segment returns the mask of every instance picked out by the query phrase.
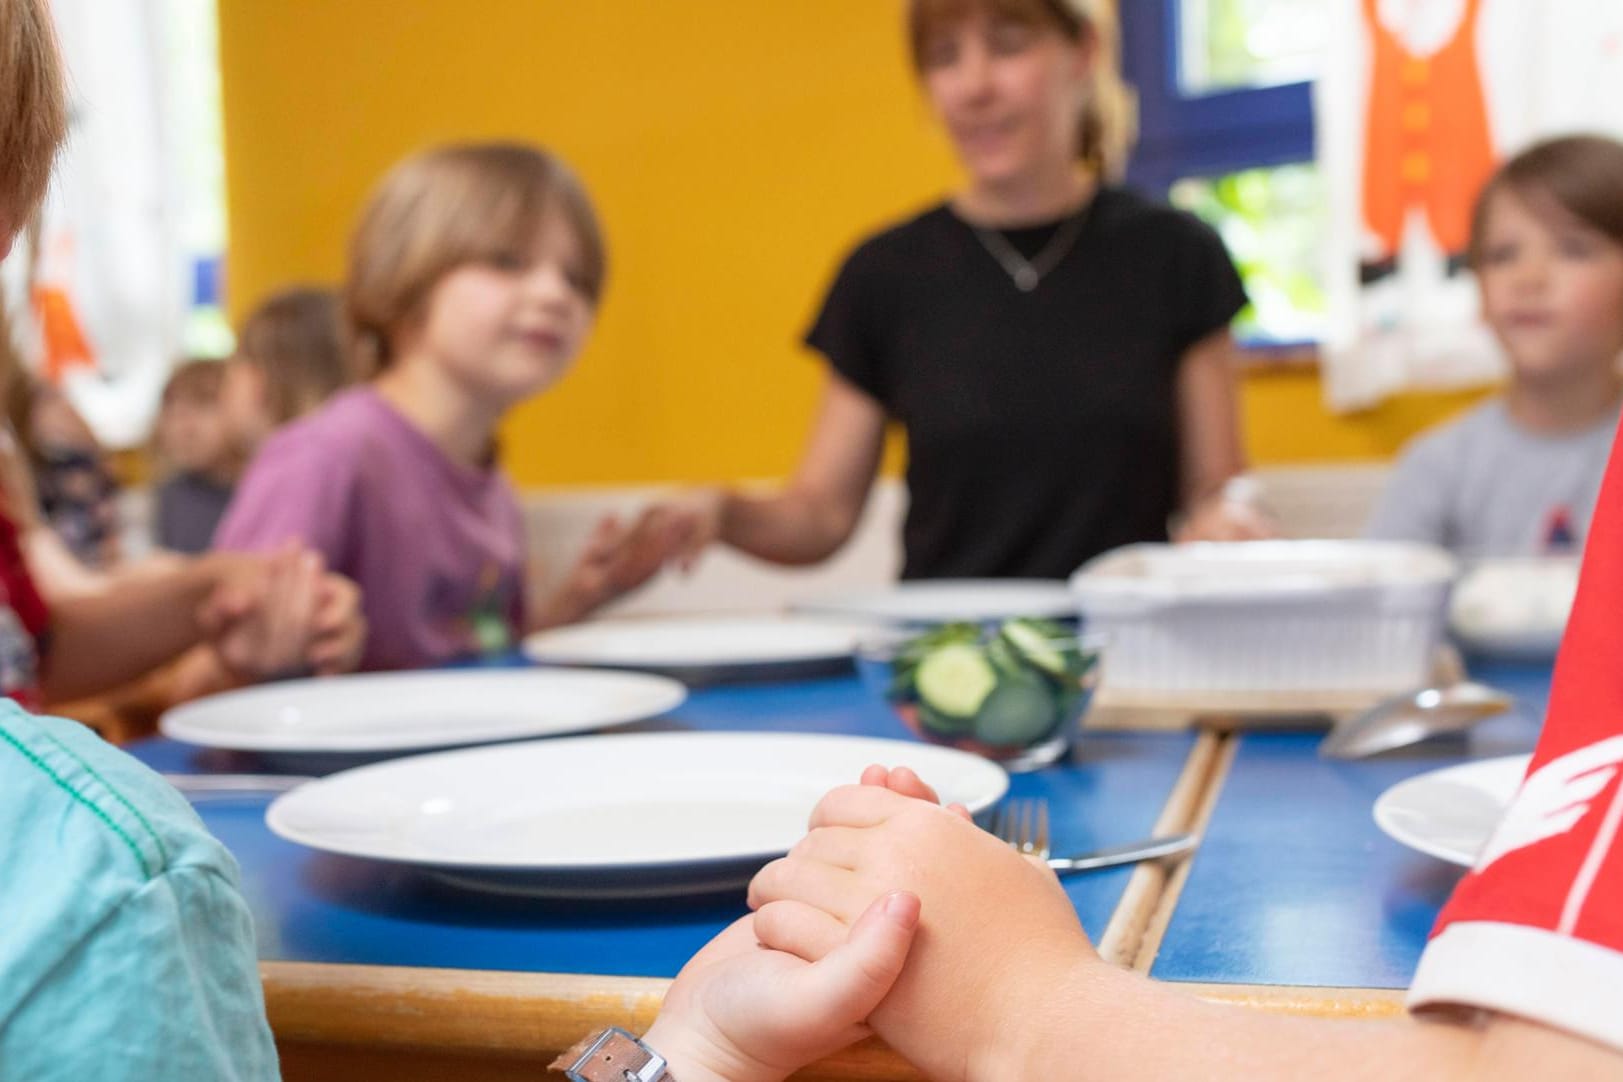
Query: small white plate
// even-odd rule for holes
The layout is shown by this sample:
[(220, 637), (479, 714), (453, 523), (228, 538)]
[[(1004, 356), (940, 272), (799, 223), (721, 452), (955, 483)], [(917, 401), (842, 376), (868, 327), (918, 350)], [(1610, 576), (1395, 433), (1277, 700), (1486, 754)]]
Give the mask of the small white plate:
[(529, 659), (545, 664), (640, 669), (682, 674), (781, 669), (847, 662), (863, 629), (824, 621), (787, 618), (700, 617), (688, 618), (608, 620), (570, 626), (531, 635), (522, 646)]
[(957, 621), (980, 622), (1026, 617), (1070, 619), (1077, 617), (1077, 604), (1065, 581), (1037, 579), (961, 579), (907, 581), (885, 590), (831, 596), (798, 602), (795, 607), (800, 611), (895, 624), (925, 624)]
[(1485, 847), (1521, 783), (1531, 758), (1526, 754), (1467, 763), (1419, 775), (1392, 786), (1375, 801), (1374, 818), (1380, 829), (1399, 843), (1451, 863), (1470, 867)]
[(1449, 623), (1451, 632), (1465, 649), (1476, 654), (1535, 661), (1553, 659), (1558, 652), (1576, 594), (1580, 567), (1577, 557), (1528, 558), (1488, 558), (1475, 563), (1456, 585), (1450, 602)]
[(945, 800), (984, 810), (1002, 796), (1009, 782), (1002, 768), (977, 756), (924, 744), (868, 738), (776, 733), (637, 733), (527, 742), (417, 756), (336, 773), (281, 796), (266, 810), (267, 825), (280, 836), (315, 849), (355, 857), (414, 865), (458, 883), (501, 892), (564, 897), (650, 897), (740, 887), (765, 862), (785, 852), (805, 833), (808, 814), (829, 788), (854, 782), (869, 763), (912, 766)]
[(203, 698), (168, 711), (159, 722), (163, 734), (186, 743), (243, 751), (309, 754), (356, 754), (430, 749), (578, 732), (628, 723), (662, 714), (680, 705), (687, 693), (680, 683), (661, 677), (630, 673), (511, 669), (473, 669), (358, 675), (268, 684)]

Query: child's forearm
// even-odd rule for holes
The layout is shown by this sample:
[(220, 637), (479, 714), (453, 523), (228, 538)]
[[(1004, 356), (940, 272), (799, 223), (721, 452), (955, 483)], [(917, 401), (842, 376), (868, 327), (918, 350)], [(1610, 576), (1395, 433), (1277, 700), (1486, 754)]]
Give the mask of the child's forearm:
[(1501, 1018), (1479, 1027), (1438, 1022), (1333, 1020), (1284, 1016), (1254, 1009), (1206, 1003), (1172, 986), (1091, 962), (1070, 981), (1019, 1007), (1023, 1016), (998, 1029), (1007, 1039), (999, 1046), (982, 1049), (969, 1066), (969, 1082), (1013, 1082), (1045, 1077), (1085, 1078), (1098, 1081), (1158, 1078), (1258, 1082), (1295, 1082), (1309, 1078), (1331, 1082), (1442, 1082), (1543, 1077), (1569, 1079), (1623, 1077), (1623, 1056), (1543, 1026)]
[(183, 564), (172, 571), (137, 580), (128, 580), (100, 594), (64, 599), (52, 608), (51, 637), (41, 681), (47, 700), (60, 701), (94, 695), (141, 676), (199, 642), (202, 632), (197, 611), (246, 556), (211, 554)]

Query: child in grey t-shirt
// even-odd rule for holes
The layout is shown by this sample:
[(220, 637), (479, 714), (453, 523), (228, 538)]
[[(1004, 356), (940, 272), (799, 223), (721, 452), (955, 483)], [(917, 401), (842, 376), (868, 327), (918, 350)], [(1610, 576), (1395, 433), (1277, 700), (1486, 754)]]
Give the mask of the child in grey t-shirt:
[(1618, 364), (1623, 352), (1623, 191), (1623, 143), (1585, 135), (1540, 143), (1507, 162), (1483, 189), (1475, 210), (1470, 256), (1481, 290), (1483, 315), (1507, 355), (1512, 376), (1504, 394), (1406, 448), (1366, 530), (1368, 537), (1433, 542), (1470, 557), (1569, 553), (1581, 550), (1617, 426), (1623, 390)]
[(1578, 551), (1586, 534), (1619, 419), (1616, 404), (1599, 423), (1571, 433), (1545, 436), (1526, 430), (1513, 419), (1504, 400), (1496, 398), (1410, 444), (1388, 484), (1366, 531), (1369, 536), (1382, 539), (1427, 541), (1469, 556), (1539, 555)]

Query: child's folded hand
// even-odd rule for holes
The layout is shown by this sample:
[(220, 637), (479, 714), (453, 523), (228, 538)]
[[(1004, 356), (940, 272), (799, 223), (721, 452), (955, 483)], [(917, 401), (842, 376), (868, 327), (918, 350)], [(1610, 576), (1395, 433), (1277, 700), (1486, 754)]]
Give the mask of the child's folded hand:
[(815, 961), (773, 949), (758, 940), (750, 916), (738, 920), (690, 960), (676, 978), (645, 1041), (669, 1060), (673, 1076), (683, 1082), (773, 1082), (868, 1035), (864, 1022), (900, 973), (918, 922), (919, 900), (903, 892), (876, 898)]
[(359, 589), (344, 577), (327, 572), (321, 555), (294, 542), (267, 556), (237, 558), (198, 615), (206, 639), (232, 681), (254, 682), (313, 672), (327, 674), (353, 670), (365, 640), (365, 624), (359, 612)]
[(907, 795), (874, 784), (840, 787), (826, 796), (813, 814), (810, 833), (785, 857), (762, 869), (750, 886), (749, 901), (756, 911), (754, 930), (761, 942), (813, 962), (832, 951), (875, 898), (899, 889), (919, 896), (923, 913), (922, 930), (900, 979), (869, 1021), (878, 1035), (932, 1078), (949, 1080), (986, 1075), (987, 1059), (1043, 1016), (1046, 991), (1072, 980), (1078, 968), (1098, 963), (1070, 902), (1054, 876), (960, 816), (916, 796), (922, 782), (902, 778)]
[(359, 664), (366, 641), (368, 627), (362, 611), (360, 589), (353, 581), (336, 573), (328, 572), (320, 578), (305, 658), (307, 666), (318, 675), (335, 675), (354, 671)]
[[(866, 768), (859, 779), (861, 785), (885, 788), (899, 795), (936, 804), (940, 803), (939, 795), (910, 768), (905, 766), (889, 768), (876, 764)], [(967, 820), (973, 820), (968, 809), (960, 803), (953, 803), (946, 806), (947, 810)]]

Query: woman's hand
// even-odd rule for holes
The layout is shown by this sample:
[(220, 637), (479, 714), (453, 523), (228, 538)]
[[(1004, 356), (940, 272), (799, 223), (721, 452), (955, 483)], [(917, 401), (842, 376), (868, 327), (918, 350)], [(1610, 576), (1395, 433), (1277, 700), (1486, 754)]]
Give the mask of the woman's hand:
[(1278, 536), (1278, 526), (1267, 513), (1249, 501), (1230, 498), (1220, 492), (1197, 503), (1175, 530), (1173, 540), (1179, 543), (1203, 541), (1217, 541), (1228, 542), (1272, 539)]
[(670, 557), (684, 573), (691, 573), (705, 550), (722, 538), (726, 511), (730, 498), (729, 491), (718, 487), (688, 489), (655, 509), (664, 515), (669, 524)]
[(672, 1076), (684, 1082), (774, 1082), (868, 1035), (864, 1021), (890, 989), (902, 967), (919, 920), (919, 901), (912, 894), (892, 893), (875, 899), (815, 961), (771, 949), (757, 938), (752, 917), (740, 918), (686, 963), (667, 993), (659, 1015), (646, 1036), (646, 1043), (670, 1062)]

